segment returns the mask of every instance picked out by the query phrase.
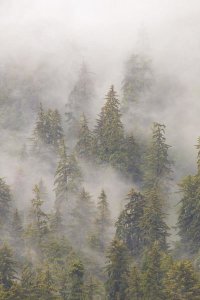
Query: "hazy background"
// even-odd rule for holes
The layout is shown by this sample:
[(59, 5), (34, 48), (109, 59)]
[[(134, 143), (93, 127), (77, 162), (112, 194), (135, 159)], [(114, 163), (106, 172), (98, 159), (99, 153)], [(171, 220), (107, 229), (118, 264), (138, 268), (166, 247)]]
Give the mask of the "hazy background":
[[(154, 94), (157, 105), (145, 104), (139, 108), (141, 113), (149, 122), (158, 121), (167, 125), (167, 131), (168, 143), (173, 146), (172, 150), (177, 161), (175, 175), (177, 181), (184, 175), (195, 170), (195, 164), (196, 152), (194, 146), (200, 133), (200, 5), (200, 1), (176, 0), (129, 0), (81, 0), (66, 1), (56, 0), (4, 0), (0, 0), (0, 91), (2, 96), (5, 85), (9, 82), (13, 82), (10, 91), (13, 98), (30, 93), (30, 88), (25, 82), (31, 82), (31, 91), (33, 103), (36, 98), (47, 106), (58, 107), (62, 114), (69, 94), (77, 78), (82, 61), (88, 64), (96, 82), (96, 100), (93, 104), (92, 110), (94, 119), (99, 112), (104, 100), (104, 96), (110, 85), (114, 84), (119, 96), (121, 96), (121, 82), (123, 78), (124, 64), (132, 53), (144, 51), (152, 60), (156, 88)], [(1, 139), (0, 176), (6, 177), (7, 181), (12, 184), (16, 182), (21, 165), (14, 157), (15, 152), (19, 150), (22, 143), (27, 141), (36, 115), (30, 115), (27, 119), (27, 124), (21, 133), (8, 132), (6, 128), (1, 132)], [(89, 171), (86, 185), (92, 189), (94, 194), (99, 192), (101, 185), (106, 185), (110, 194), (113, 186), (119, 186), (113, 196), (120, 198), (128, 189), (129, 183), (121, 181), (116, 174), (111, 175), (109, 169), (107, 177), (98, 175), (94, 182), (90, 181), (91, 176)], [(26, 181), (26, 189), (30, 191), (32, 184), (40, 172), (41, 177), (45, 177), (49, 185), (53, 183), (53, 175), (47, 166), (39, 170), (34, 163), (30, 162), (28, 166), (24, 166)], [(113, 179), (105, 182), (105, 178)]]

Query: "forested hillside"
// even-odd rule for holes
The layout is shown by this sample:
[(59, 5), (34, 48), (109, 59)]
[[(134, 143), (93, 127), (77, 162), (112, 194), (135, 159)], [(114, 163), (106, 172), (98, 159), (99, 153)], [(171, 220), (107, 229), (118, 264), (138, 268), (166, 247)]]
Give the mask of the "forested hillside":
[[(56, 24), (51, 17), (59, 13), (55, 10), (45, 21), (45, 27), (40, 24), (40, 4), (37, 10), (22, 18), (20, 27), (5, 15), (0, 22), (5, 31), (0, 32), (1, 47), (0, 52), (0, 266), (0, 300), (200, 300), (200, 136), (198, 104), (192, 108), (186, 100), (190, 96), (194, 104), (199, 91), (194, 70), (190, 69), (190, 81), (187, 73), (176, 72), (173, 61), (162, 55), (146, 46), (148, 38), (139, 33), (140, 47), (133, 43), (127, 52), (115, 48), (116, 41), (113, 33), (111, 41), (104, 41), (97, 30), (96, 45), (88, 44), (92, 51), (80, 49), (72, 40), (72, 35), (78, 42), (82, 33), (79, 27), (77, 36), (69, 25), (69, 37), (65, 39), (65, 26), (73, 23), (69, 13), (69, 23), (59, 23), (62, 18), (61, 11)], [(78, 19), (87, 27), (81, 18), (84, 9), (79, 2)], [(117, 24), (120, 40), (117, 44), (125, 42)], [(188, 57), (186, 49), (183, 55), (184, 67)], [(2, 10), (7, 11), (7, 4), (3, 3)], [(19, 33), (17, 40), (11, 32)], [(50, 0), (46, 8), (53, 8)], [(15, 18), (20, 22), (15, 7)], [(16, 51), (11, 47), (12, 43), (16, 44)], [(33, 37), (37, 37), (35, 42), (28, 40)], [(25, 24), (31, 26), (24, 29)]]

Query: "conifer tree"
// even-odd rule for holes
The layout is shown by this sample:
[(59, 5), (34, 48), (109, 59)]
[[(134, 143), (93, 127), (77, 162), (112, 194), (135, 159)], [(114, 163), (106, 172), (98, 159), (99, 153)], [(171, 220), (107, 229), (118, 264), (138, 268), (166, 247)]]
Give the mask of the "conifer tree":
[(168, 151), (170, 147), (166, 142), (165, 133), (165, 125), (157, 123), (153, 123), (152, 139), (149, 147), (147, 151), (145, 159), (144, 176), (144, 188), (149, 190), (156, 187), (161, 190), (165, 190), (166, 186), (166, 182), (168, 182), (171, 178), (172, 166), (172, 162), (169, 158)]
[(26, 234), (32, 238), (38, 240), (36, 241), (41, 242), (43, 237), (49, 232), (48, 223), (48, 215), (42, 210), (42, 206), (44, 202), (44, 200), (42, 199), (40, 190), (38, 185), (35, 185), (33, 189), (34, 197), (31, 202), (32, 202), (32, 206), (30, 215), (31, 219), (32, 222), (28, 226)]
[(22, 286), (24, 300), (35, 300), (36, 296), (36, 273), (33, 267), (30, 263), (26, 263), (23, 267), (22, 269), (21, 276), (21, 288)]
[(164, 276), (163, 271), (161, 266), (162, 256), (158, 242), (155, 242), (150, 249), (146, 252), (142, 268), (143, 276), (143, 287), (144, 299), (153, 300), (159, 300), (164, 299), (164, 293), (163, 278)]
[(143, 238), (144, 233), (141, 224), (141, 219), (143, 218), (144, 210), (146, 202), (145, 203), (145, 198), (141, 193), (137, 193), (134, 189), (131, 189), (127, 196), (128, 203), (126, 204), (124, 209), (121, 213), (117, 222), (116, 223), (116, 237), (123, 240), (125, 244), (132, 254), (136, 257), (140, 256), (143, 250), (144, 244), (144, 236)]
[(94, 219), (94, 205), (91, 199), (91, 197), (89, 193), (85, 191), (84, 187), (79, 194), (77, 200), (76, 205), (73, 210), (72, 213), (73, 221), (72, 219), (71, 230), (71, 236), (72, 240), (74, 240), (80, 250), (83, 245), (86, 245), (92, 230)]
[(5, 289), (10, 289), (13, 283), (16, 278), (16, 263), (13, 257), (12, 249), (7, 245), (5, 244), (3, 244), (0, 249), (0, 284), (2, 284)]
[(128, 250), (122, 241), (116, 239), (112, 241), (112, 242), (107, 255), (108, 261), (106, 267), (107, 274), (108, 278), (106, 284), (107, 295), (109, 300), (122, 300), (126, 299), (126, 293), (128, 286), (127, 278), (129, 274), (129, 265), (130, 261), (129, 254)]
[(81, 261), (79, 260), (73, 260), (71, 263), (69, 271), (69, 290), (68, 298), (66, 299), (73, 300), (83, 300), (84, 298), (84, 279), (83, 281), (84, 273), (84, 267)]
[(23, 241), (23, 235), (24, 231), (22, 222), (21, 217), (18, 211), (18, 209), (17, 208), (14, 212), (13, 217), (11, 228), (11, 235), (14, 241), (14, 246), (17, 248), (21, 246)]
[(6, 223), (7, 225), (9, 220), (10, 219), (12, 206), (12, 198), (10, 188), (6, 183), (4, 180), (5, 179), (0, 178), (0, 225), (1, 227), (5, 227)]
[(177, 300), (187, 300), (191, 299), (196, 300), (200, 298), (200, 281), (199, 276), (195, 271), (190, 260), (185, 260), (183, 261), (178, 261), (173, 263), (171, 267), (166, 274), (164, 282), (165, 286), (166, 299), (172, 300), (176, 299)]
[(79, 185), (81, 181), (81, 173), (75, 157), (73, 154), (69, 156), (67, 153), (66, 147), (64, 142), (63, 140), (60, 149), (59, 156), (59, 160), (55, 175), (54, 188), (56, 196), (56, 207), (60, 209), (60, 206), (65, 203), (68, 202), (70, 193), (74, 193), (78, 192), (79, 188)]
[(136, 103), (141, 100), (141, 97), (145, 95), (150, 89), (153, 81), (152, 78), (151, 62), (150, 61), (146, 56), (137, 54), (133, 54), (127, 61), (125, 65), (125, 71), (124, 78), (122, 83), (123, 99), (124, 109), (128, 109), (132, 103)]
[(197, 253), (200, 248), (200, 150), (199, 152), (200, 146), (200, 139), (198, 139), (198, 143), (196, 147), (198, 151), (197, 160), (197, 173), (192, 176), (190, 175), (184, 178), (180, 184), (179, 183), (180, 189), (181, 194), (182, 192), (182, 197), (180, 202), (180, 206), (178, 218), (178, 227), (182, 245), (184, 245), (185, 252), (189, 252), (191, 254)]
[(116, 161), (116, 156), (120, 154), (120, 148), (122, 145), (124, 137), (124, 132), (123, 125), (121, 121), (121, 116), (119, 108), (119, 101), (113, 86), (112, 85), (106, 97), (106, 102), (102, 109), (94, 132), (95, 136), (95, 149), (98, 156), (102, 161), (107, 162), (112, 161), (112, 160)]
[(98, 249), (103, 252), (104, 252), (108, 244), (109, 240), (109, 229), (111, 226), (111, 218), (108, 201), (107, 200), (107, 196), (104, 190), (102, 190), (100, 195), (98, 199), (99, 199), (98, 203), (97, 204), (97, 216), (95, 220), (96, 234), (96, 238), (98, 246)]
[(126, 299), (129, 300), (143, 300), (142, 282), (142, 277), (138, 269), (135, 265), (131, 268), (130, 273), (127, 279), (128, 283), (128, 287), (126, 291)]
[(168, 247), (167, 242), (167, 238), (169, 234), (168, 232), (169, 228), (166, 223), (166, 213), (164, 213), (163, 208), (161, 197), (156, 188), (155, 188), (147, 192), (145, 196), (146, 200), (146, 204), (143, 213), (143, 215), (140, 221), (140, 229), (142, 230), (143, 236), (143, 246), (149, 248), (147, 247), (152, 247), (155, 242), (159, 242), (160, 248), (164, 251), (166, 251)]
[(87, 117), (90, 113), (90, 107), (91, 107), (95, 92), (94, 91), (94, 81), (92, 75), (87, 66), (85, 63), (83, 63), (80, 70), (78, 79), (69, 95), (68, 99), (68, 103), (66, 105), (66, 114), (65, 112), (66, 117), (68, 136), (71, 137), (76, 137), (78, 132), (78, 124), (81, 114), (84, 113)]
[(80, 121), (79, 131), (78, 136), (78, 140), (75, 148), (76, 152), (79, 157), (87, 160), (91, 159), (92, 155), (92, 151), (93, 143), (92, 133), (90, 131), (88, 126), (88, 122), (84, 114), (83, 114)]
[(54, 110), (48, 109), (48, 111), (44, 111), (42, 104), (40, 104), (40, 106), (39, 110), (35, 127), (33, 133), (33, 139), (32, 137), (33, 145), (33, 149), (34, 153), (39, 154), (45, 153), (48, 150), (55, 152), (57, 152), (59, 148), (60, 144), (60, 143), (64, 137), (64, 135), (62, 125), (61, 117), (58, 111), (59, 110)]
[(38, 270), (36, 278), (36, 295), (38, 299), (47, 300), (55, 300), (56, 298), (56, 291), (53, 278), (48, 264), (45, 264), (42, 269)]

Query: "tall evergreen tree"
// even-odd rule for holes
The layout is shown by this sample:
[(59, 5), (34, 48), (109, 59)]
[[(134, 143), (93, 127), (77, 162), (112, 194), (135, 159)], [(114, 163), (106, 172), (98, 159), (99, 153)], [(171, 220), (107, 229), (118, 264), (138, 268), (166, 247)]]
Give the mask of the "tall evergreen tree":
[(61, 140), (65, 137), (64, 136), (62, 125), (61, 117), (58, 111), (59, 110), (54, 110), (48, 109), (48, 111), (44, 111), (42, 104), (40, 104), (40, 106), (38, 114), (37, 119), (33, 133), (32, 142), (33, 140), (33, 149), (34, 153), (38, 154), (38, 153), (42, 154), (47, 152), (47, 150), (57, 152), (59, 148)]
[(143, 250), (144, 244), (144, 236), (143, 238), (144, 233), (141, 224), (141, 220), (143, 217), (145, 205), (146, 203), (145, 198), (141, 193), (137, 193), (134, 189), (131, 189), (127, 196), (128, 203), (126, 204), (124, 209), (121, 213), (117, 222), (116, 223), (116, 235), (118, 239), (122, 239), (127, 247), (135, 257), (137, 257), (141, 255)]
[(191, 299), (196, 300), (200, 299), (200, 283), (199, 276), (195, 271), (190, 260), (185, 260), (183, 261), (178, 261), (173, 263), (171, 267), (166, 274), (164, 282), (165, 286), (166, 299), (172, 300), (176, 299), (177, 300), (187, 300)]
[(11, 193), (10, 188), (6, 183), (3, 178), (0, 178), (0, 225), (1, 227), (5, 227), (6, 223), (7, 225), (10, 219), (12, 207), (13, 206), (12, 201), (12, 197)]
[(108, 278), (106, 283), (106, 287), (108, 298), (110, 300), (122, 300), (126, 299), (126, 293), (128, 286), (127, 278), (129, 274), (129, 265), (130, 261), (129, 254), (128, 250), (122, 241), (116, 239), (112, 241), (112, 242), (108, 252), (108, 257), (107, 255), (108, 261), (106, 266), (107, 274)]
[(200, 169), (199, 165), (200, 159), (200, 151), (199, 153), (200, 145), (200, 139), (197, 147), (198, 151), (197, 162), (197, 173), (192, 176), (190, 175), (184, 178), (180, 184), (179, 183), (180, 189), (181, 194), (182, 192), (182, 197), (180, 203), (180, 208), (178, 217), (178, 221), (179, 233), (181, 238), (181, 242), (184, 247), (186, 252), (189, 252), (193, 254), (198, 252), (200, 248)]
[(162, 258), (162, 254), (159, 245), (156, 241), (152, 246), (150, 250), (146, 252), (142, 268), (143, 274), (143, 285), (144, 299), (153, 300), (159, 300), (164, 299), (164, 292), (163, 279), (164, 275), (161, 264)]
[(169, 158), (168, 151), (170, 147), (166, 142), (165, 133), (165, 125), (157, 123), (153, 123), (152, 139), (150, 145), (147, 151), (145, 159), (144, 174), (144, 189), (158, 188), (162, 190), (166, 189), (166, 182), (171, 178), (172, 166), (172, 162)]
[(130, 274), (128, 277), (127, 282), (128, 280), (128, 287), (126, 291), (126, 299), (129, 300), (143, 300), (144, 298), (143, 299), (142, 281), (142, 277), (140, 273), (141, 273), (136, 266), (133, 266), (131, 269)]
[(68, 103), (66, 105), (66, 114), (65, 112), (66, 117), (68, 136), (73, 138), (77, 136), (78, 132), (78, 124), (81, 114), (84, 113), (87, 117), (90, 113), (90, 110), (94, 96), (95, 92), (94, 91), (94, 81), (92, 75), (92, 74), (89, 70), (86, 64), (82, 64), (79, 74), (79, 75), (78, 79), (69, 95), (68, 99)]
[(98, 203), (97, 204), (97, 216), (95, 220), (96, 234), (97, 246), (100, 251), (104, 252), (107, 247), (109, 240), (109, 230), (111, 226), (111, 218), (108, 201), (107, 200), (107, 196), (104, 190), (102, 190), (100, 195), (98, 199), (99, 199)]
[(67, 153), (66, 147), (64, 141), (62, 141), (62, 143), (60, 147), (59, 160), (57, 168), (55, 175), (54, 188), (56, 196), (56, 207), (60, 209), (60, 206), (68, 201), (70, 193), (73, 193), (78, 192), (81, 179), (81, 173), (75, 157), (73, 154), (69, 156)]
[(35, 240), (40, 243), (45, 235), (49, 232), (48, 223), (48, 215), (43, 211), (42, 206), (44, 202), (44, 200), (42, 199), (40, 190), (38, 185), (35, 185), (33, 189), (34, 197), (31, 202), (32, 204), (31, 210), (30, 214), (31, 222), (28, 226), (26, 233), (27, 237), (29, 237), (34, 240)]
[(122, 83), (123, 99), (124, 109), (128, 109), (130, 106), (130, 104), (135, 103), (141, 100), (141, 97), (145, 95), (150, 89), (152, 85), (153, 80), (151, 64), (150, 60), (145, 56), (144, 55), (134, 54), (127, 61), (125, 65), (125, 71), (124, 78)]
[(16, 263), (13, 257), (12, 249), (7, 245), (5, 244), (3, 244), (0, 249), (0, 284), (2, 284), (5, 289), (10, 289), (13, 283), (16, 278), (16, 273), (17, 275), (16, 268)]
[(73, 218), (71, 226), (71, 237), (74, 241), (80, 250), (83, 245), (86, 245), (92, 230), (94, 219), (94, 205), (91, 199), (91, 197), (89, 193), (85, 191), (84, 187), (79, 194), (77, 200), (76, 205), (73, 210), (72, 214)]
[(169, 228), (166, 223), (166, 214), (163, 210), (163, 207), (161, 197), (156, 188), (153, 189), (146, 193), (146, 204), (144, 210), (143, 215), (140, 221), (140, 227), (142, 231), (143, 235), (143, 246), (148, 248), (153, 246), (153, 245), (156, 241), (159, 242), (160, 248), (165, 251), (168, 247), (167, 242), (167, 238), (169, 234), (168, 232)]
[(79, 157), (87, 160), (91, 159), (92, 155), (92, 151), (93, 143), (92, 133), (90, 131), (88, 126), (88, 122), (85, 115), (83, 114), (80, 121), (79, 131), (78, 136), (78, 140), (75, 148), (76, 152)]
[(83, 281), (84, 273), (84, 267), (81, 261), (79, 260), (73, 260), (71, 263), (69, 271), (69, 294), (67, 299), (72, 300), (83, 300), (84, 298), (84, 279)]
[(102, 109), (94, 132), (95, 136), (95, 144), (96, 152), (98, 156), (102, 161), (107, 162), (114, 160), (116, 160), (116, 155), (120, 154), (120, 147), (122, 146), (124, 137), (124, 132), (123, 125), (121, 121), (121, 116), (119, 108), (119, 101), (113, 86), (112, 85), (106, 97), (106, 102)]

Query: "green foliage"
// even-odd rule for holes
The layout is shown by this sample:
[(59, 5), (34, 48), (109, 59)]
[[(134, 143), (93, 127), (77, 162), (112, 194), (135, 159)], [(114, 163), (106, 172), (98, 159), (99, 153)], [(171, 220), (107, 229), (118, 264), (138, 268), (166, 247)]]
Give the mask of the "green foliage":
[(75, 149), (78, 156), (78, 157), (82, 158), (86, 160), (90, 160), (92, 158), (93, 144), (93, 138), (88, 126), (88, 122), (84, 114), (83, 114), (81, 118), (79, 127), (78, 140)]
[(116, 239), (112, 241), (112, 242), (107, 254), (108, 261), (106, 267), (107, 274), (108, 278), (106, 284), (106, 288), (109, 300), (116, 300), (114, 299), (122, 300), (126, 299), (126, 291), (128, 287), (127, 279), (129, 272), (129, 267), (130, 259), (128, 250), (122, 241)]
[(144, 243), (143, 238), (144, 240), (144, 234), (143, 229), (141, 225), (141, 220), (144, 214), (145, 200), (144, 196), (140, 193), (138, 193), (133, 189), (131, 189), (127, 196), (128, 203), (126, 204), (124, 209), (121, 213), (116, 224), (116, 237), (123, 240), (127, 247), (135, 257), (136, 257), (140, 256), (143, 250)]
[(153, 123), (152, 139), (149, 147), (147, 151), (145, 159), (144, 172), (144, 188), (147, 189), (158, 188), (165, 191), (166, 184), (171, 177), (172, 169), (172, 162), (169, 158), (168, 151), (171, 146), (167, 145), (165, 141), (166, 141), (165, 134), (165, 125), (157, 123)]
[(34, 153), (38, 154), (42, 154), (46, 152), (46, 148), (47, 149), (57, 152), (59, 148), (60, 143), (64, 136), (63, 130), (61, 122), (61, 117), (58, 111), (59, 110), (54, 110), (54, 111), (50, 109), (49, 110), (45, 112), (43, 108), (42, 104), (40, 104), (39, 112), (38, 113), (37, 120), (33, 134), (33, 149)]
[(79, 194), (77, 200), (75, 208), (73, 210), (72, 214), (73, 218), (71, 226), (71, 238), (75, 243), (79, 250), (80, 248), (87, 244), (89, 237), (90, 233), (91, 233), (94, 221), (94, 205), (91, 199), (91, 197), (89, 193), (85, 191), (84, 187)]
[(1, 227), (5, 227), (6, 224), (8, 224), (9, 219), (11, 215), (11, 210), (12, 206), (13, 206), (11, 193), (10, 188), (6, 183), (4, 180), (5, 179), (0, 178), (0, 225)]
[(123, 125), (121, 121), (121, 116), (119, 108), (119, 101), (113, 86), (111, 86), (110, 90), (106, 96), (106, 104), (102, 107), (101, 112), (97, 121), (97, 124), (94, 133), (95, 147), (95, 151), (98, 157), (104, 162), (108, 162), (112, 160), (112, 156), (117, 154), (120, 150), (120, 146), (122, 145), (124, 137), (124, 132)]
[(165, 287), (166, 299), (171, 300), (175, 300), (173, 299), (179, 300), (200, 299), (200, 285), (199, 276), (195, 271), (190, 260), (185, 260), (183, 261), (178, 261), (173, 263), (171, 267), (168, 271), (166, 275), (164, 283), (165, 283)]
[(54, 188), (56, 196), (56, 206), (58, 209), (69, 200), (70, 193), (73, 193), (78, 192), (80, 183), (81, 181), (81, 174), (76, 158), (73, 154), (69, 156), (67, 153), (66, 147), (64, 142), (63, 140), (60, 149), (59, 156), (59, 160), (55, 175)]
[[(181, 194), (182, 192), (182, 197), (180, 202), (180, 206), (178, 218), (178, 222), (179, 232), (181, 239), (182, 244), (186, 246), (185, 251), (193, 254), (198, 252), (200, 247), (200, 185), (199, 162), (199, 153), (198, 151), (197, 163), (198, 171), (196, 175), (192, 176), (190, 175), (184, 178), (180, 184), (179, 183), (180, 189)], [(199, 150), (199, 145), (197, 145), (197, 149)]]
[(163, 283), (164, 271), (163, 273), (161, 262), (162, 264), (162, 254), (159, 245), (156, 241), (151, 248), (146, 252), (142, 268), (142, 275), (144, 299), (153, 300), (159, 300), (164, 299), (164, 288)]
[(146, 204), (145, 206), (143, 215), (141, 219), (140, 227), (143, 233), (143, 238), (144, 246), (148, 248), (152, 246), (154, 242), (158, 241), (161, 249), (165, 251), (168, 247), (167, 244), (167, 240), (169, 228), (166, 223), (165, 218), (166, 220), (166, 215), (163, 210), (163, 206), (162, 204), (163, 202), (161, 196), (157, 190), (155, 189), (151, 189), (153, 190), (148, 191), (145, 196), (146, 200)]
[(11, 288), (12, 285), (16, 277), (16, 263), (13, 257), (13, 254), (11, 248), (9, 248), (9, 246), (5, 244), (3, 244), (0, 249), (0, 284), (3, 285), (4, 288), (7, 289)]
[(152, 83), (152, 75), (151, 64), (150, 60), (146, 57), (141, 55), (137, 55), (135, 54), (130, 57), (126, 63), (125, 68), (125, 70), (124, 79), (122, 83), (123, 99), (123, 103), (124, 109), (128, 109), (130, 104), (136, 102), (138, 102), (145, 93), (150, 90)]
[(143, 297), (142, 283), (142, 280), (140, 272), (136, 266), (133, 266), (130, 271), (130, 274), (127, 279), (128, 285), (128, 287), (126, 291), (126, 299), (129, 300), (141, 300), (145, 299)]
[(111, 226), (111, 219), (108, 201), (107, 200), (107, 196), (104, 190), (102, 190), (100, 195), (98, 199), (99, 200), (97, 204), (97, 212), (96, 214), (97, 216), (94, 223), (95, 231), (93, 239), (94, 238), (95, 239), (96, 247), (99, 251), (104, 252), (108, 245), (109, 239), (109, 230)]
[(67, 132), (67, 136), (72, 139), (78, 135), (78, 124), (81, 114), (84, 113), (87, 117), (90, 112), (89, 109), (92, 103), (92, 101), (94, 97), (95, 92), (94, 91), (94, 82), (92, 74), (89, 70), (86, 64), (84, 63), (81, 67), (77, 81), (74, 86), (68, 97), (68, 102), (66, 105), (66, 111), (65, 116), (66, 114)]

